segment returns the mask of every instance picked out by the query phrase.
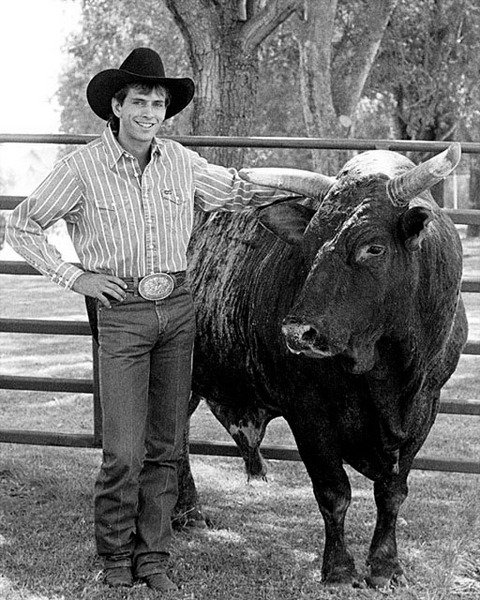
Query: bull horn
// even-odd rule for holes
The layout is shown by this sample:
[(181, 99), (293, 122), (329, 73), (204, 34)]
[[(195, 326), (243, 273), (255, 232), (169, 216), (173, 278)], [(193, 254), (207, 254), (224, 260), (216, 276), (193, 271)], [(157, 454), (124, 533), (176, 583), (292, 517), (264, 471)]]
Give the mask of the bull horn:
[(275, 188), (288, 191), (300, 195), (315, 199), (321, 199), (336, 180), (334, 177), (330, 177), (317, 173), (305, 170), (289, 168), (281, 168), (268, 167), (264, 168), (249, 168), (240, 170), (239, 174), (242, 178), (251, 183)]
[(406, 206), (411, 200), (443, 179), (453, 171), (460, 161), (461, 155), (461, 143), (455, 142), (450, 145), (446, 150), (424, 162), (414, 167), (405, 173), (394, 178), (388, 181), (387, 186), (387, 195), (394, 206)]

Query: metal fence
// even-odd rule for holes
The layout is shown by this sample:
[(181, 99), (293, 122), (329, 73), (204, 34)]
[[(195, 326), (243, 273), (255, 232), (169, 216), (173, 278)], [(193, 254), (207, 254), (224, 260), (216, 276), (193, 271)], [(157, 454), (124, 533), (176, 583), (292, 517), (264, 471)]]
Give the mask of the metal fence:
[[(85, 448), (100, 448), (102, 440), (98, 377), (98, 356), (96, 343), (92, 340), (93, 376), (92, 380), (80, 379), (0, 375), (0, 389), (78, 393), (93, 394), (93, 432), (89, 434), (61, 433), (48, 431), (0, 430), (0, 442)], [(387, 149), (401, 151), (439, 152), (447, 147), (449, 143), (437, 142), (413, 142), (389, 140), (338, 140), (303, 138), (240, 138), (179, 136), (172, 138), (189, 147), (220, 146), (258, 148), (306, 148), (311, 149), (352, 150)], [(0, 318), (0, 332), (40, 335), (68, 335), (91, 336), (88, 322), (74, 321)], [(92, 140), (97, 136), (85, 135), (32, 135), (0, 134), (0, 143), (57, 144), (82, 145)], [(413, 467), (418, 469), (480, 474), (480, 462), (460, 459), (446, 459), (417, 457)], [(190, 440), (190, 450), (192, 454), (227, 456), (239, 456), (239, 451), (233, 443)], [(480, 416), (480, 398), (460, 402), (442, 397), (439, 413)], [(480, 225), (480, 210), (465, 209), (461, 210), (445, 209), (455, 224)], [(298, 452), (294, 447), (264, 446), (261, 451), (267, 459), (300, 460)], [(0, 275), (39, 275), (38, 271), (23, 262), (0, 261)], [(480, 278), (469, 277), (462, 280), (462, 292), (480, 293)], [(24, 198), (19, 196), (0, 196), (0, 210), (12, 210)], [(463, 354), (480, 355), (480, 340), (468, 340)], [(480, 143), (463, 143), (462, 153), (480, 153)]]

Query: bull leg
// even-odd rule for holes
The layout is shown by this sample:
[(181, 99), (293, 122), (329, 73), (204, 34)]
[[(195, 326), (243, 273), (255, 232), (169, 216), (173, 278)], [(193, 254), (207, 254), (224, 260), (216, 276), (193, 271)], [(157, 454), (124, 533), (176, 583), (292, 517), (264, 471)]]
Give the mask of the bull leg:
[(377, 509), (377, 519), (367, 561), (370, 571), (366, 579), (368, 585), (377, 588), (387, 587), (400, 581), (403, 571), (398, 560), (396, 538), (396, 525), (399, 509), (407, 496), (408, 490), (405, 476), (398, 475), (385, 480), (377, 480), (374, 485), (374, 492)]
[(318, 483), (312, 478), (315, 496), (325, 524), (325, 543), (322, 570), (322, 580), (327, 584), (350, 583), (356, 582), (358, 578), (355, 567), (353, 558), (348, 550), (345, 542), (344, 527), (346, 514), (351, 501), (351, 488), (347, 477), (342, 468), (342, 476), (336, 476), (327, 482)]
[(208, 519), (203, 513), (198, 494), (190, 467), (189, 452), (189, 444), (190, 418), (198, 406), (201, 399), (201, 397), (196, 394), (192, 392), (189, 405), (189, 416), (184, 434), (182, 453), (178, 465), (178, 487), (179, 493), (177, 502), (173, 512), (172, 521), (174, 528), (178, 529), (186, 527), (204, 529), (208, 523)]
[(259, 408), (244, 408), (235, 406), (225, 405), (207, 399), (207, 403), (215, 416), (225, 428), (232, 437), (239, 449), (244, 462), (248, 478), (257, 478), (266, 479), (267, 468), (266, 463), (261, 454), (260, 450), (260, 446), (265, 434), (268, 423), (277, 415), (265, 409)]
[[(351, 486), (340, 458), (333, 457), (333, 460), (324, 460), (328, 453), (319, 452), (317, 447), (305, 447), (302, 441), (306, 439), (301, 435), (296, 437), (298, 449), (312, 481), (315, 497), (324, 521), (325, 529), (325, 543), (322, 568), (322, 581), (327, 584), (357, 584), (359, 579), (355, 567), (354, 560), (346, 545), (344, 532), (346, 514), (351, 501)], [(329, 449), (333, 450), (333, 444)]]
[(315, 414), (297, 402), (295, 410), (285, 411), (285, 415), (296, 441), (299, 452), (312, 482), (314, 494), (320, 511), (323, 517), (325, 529), (325, 541), (322, 568), (322, 581), (327, 584), (357, 584), (359, 580), (355, 567), (354, 560), (347, 547), (345, 540), (345, 520), (347, 511), (351, 501), (351, 486), (331, 427), (323, 414)]

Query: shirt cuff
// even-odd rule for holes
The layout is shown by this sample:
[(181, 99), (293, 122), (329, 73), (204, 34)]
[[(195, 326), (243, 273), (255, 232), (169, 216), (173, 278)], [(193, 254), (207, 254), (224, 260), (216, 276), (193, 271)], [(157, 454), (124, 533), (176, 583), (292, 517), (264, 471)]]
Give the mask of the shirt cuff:
[(62, 263), (52, 274), (48, 274), (51, 281), (67, 289), (72, 290), (73, 286), (76, 281), (84, 272), (83, 270), (74, 265), (70, 263)]

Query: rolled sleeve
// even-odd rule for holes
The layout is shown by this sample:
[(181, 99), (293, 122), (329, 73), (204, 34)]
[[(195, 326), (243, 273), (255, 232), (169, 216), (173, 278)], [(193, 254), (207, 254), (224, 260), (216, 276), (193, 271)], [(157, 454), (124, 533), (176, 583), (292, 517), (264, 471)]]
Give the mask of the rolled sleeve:
[(6, 240), (15, 251), (36, 269), (54, 282), (67, 289), (71, 289), (76, 279), (84, 272), (76, 266), (64, 260), (55, 246), (49, 243), (45, 230), (64, 217), (71, 222), (75, 222), (81, 203), (82, 193), (74, 174), (66, 164), (62, 161), (40, 186), (13, 211), (7, 221), (6, 234)]
[(204, 211), (234, 211), (241, 210), (247, 207), (260, 207), (291, 196), (291, 194), (277, 189), (252, 184), (242, 179), (235, 168), (228, 168), (212, 164), (192, 151), (195, 189), (194, 195), (196, 207)]

